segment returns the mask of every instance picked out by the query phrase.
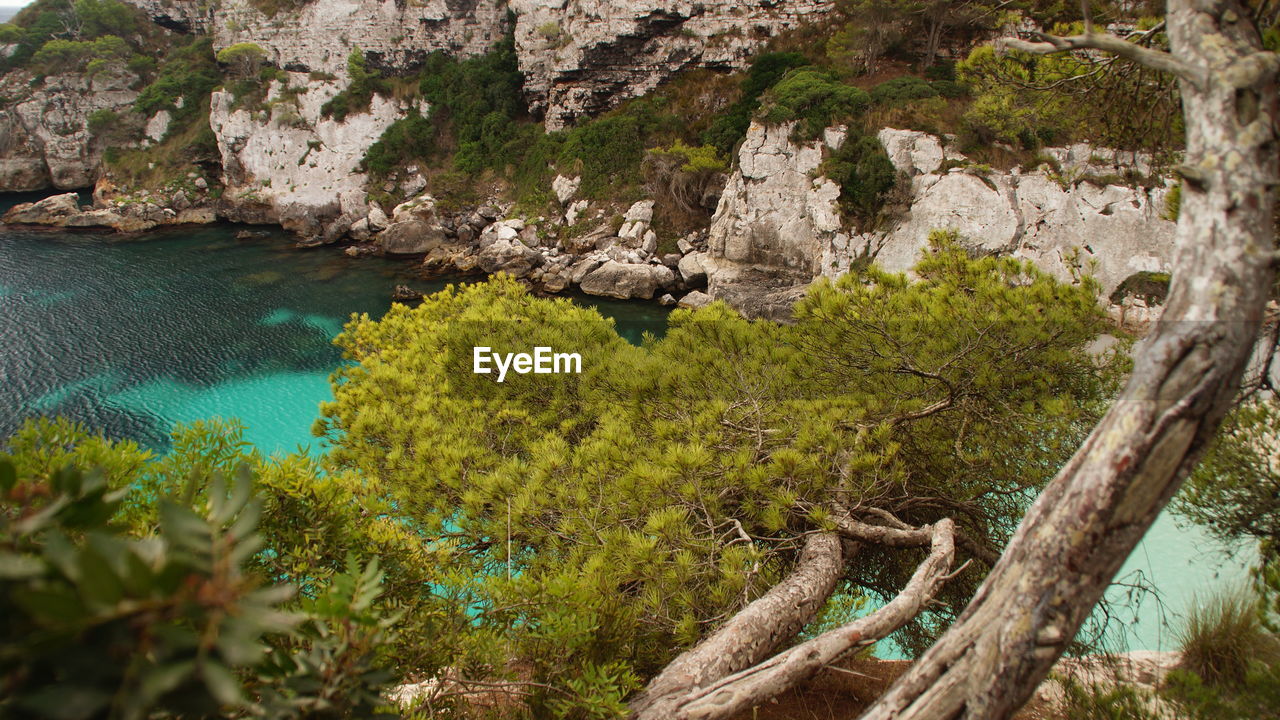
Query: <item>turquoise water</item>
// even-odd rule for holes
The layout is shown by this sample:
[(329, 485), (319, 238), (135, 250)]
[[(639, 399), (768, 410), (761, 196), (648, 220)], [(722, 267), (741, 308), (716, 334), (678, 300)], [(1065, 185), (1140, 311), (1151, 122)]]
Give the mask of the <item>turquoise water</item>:
[[(107, 234), (0, 230), (0, 438), (10, 435), (25, 418), (45, 414), (66, 415), (112, 437), (131, 438), (163, 451), (171, 424), (216, 416), (241, 418), (248, 426), (248, 439), (267, 453), (316, 448), (310, 431), (319, 403), (330, 398), (329, 375), (341, 360), (331, 341), (352, 312), (379, 316), (390, 307), (390, 292), (399, 283), (430, 292), (447, 283), (412, 278), (407, 264), (372, 258), (351, 259), (332, 249), (297, 251), (283, 233), (248, 241), (236, 240), (230, 226), (176, 229), (133, 238)], [(1178, 528), (1168, 515), (1162, 517), (1118, 577), (1133, 580), (1136, 572), (1160, 589), (1161, 600), (1145, 599), (1135, 615), (1122, 613), (1119, 620), (1128, 630), (1108, 635), (1114, 645), (1131, 649), (1170, 649), (1176, 646), (1170, 631), (1196, 593), (1245, 576), (1240, 563), (1226, 562), (1198, 531)], [(615, 319), (620, 332), (635, 342), (645, 332), (662, 333), (667, 311), (654, 305), (579, 298)]]
[[(319, 403), (330, 398), (329, 376), (341, 359), (331, 341), (352, 313), (384, 314), (394, 287), (404, 283), (426, 293), (442, 288), (448, 281), (414, 278), (409, 264), (373, 258), (350, 259), (335, 249), (296, 251), (283, 233), (245, 241), (235, 239), (234, 227), (181, 228), (132, 238), (108, 234), (0, 230), (0, 438), (9, 435), (29, 416), (58, 414), (70, 417), (112, 437), (131, 438), (163, 451), (172, 423), (219, 416), (240, 418), (248, 425), (248, 439), (267, 453), (313, 447), (310, 431)], [(620, 333), (633, 340), (665, 328), (666, 311), (658, 306), (591, 299), (590, 303), (616, 320)]]

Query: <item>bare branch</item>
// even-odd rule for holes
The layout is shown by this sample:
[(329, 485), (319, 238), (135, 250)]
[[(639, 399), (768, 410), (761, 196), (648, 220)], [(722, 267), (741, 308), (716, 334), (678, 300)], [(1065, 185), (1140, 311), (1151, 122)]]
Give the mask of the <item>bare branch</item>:
[(998, 47), (1036, 54), (1049, 54), (1079, 50), (1096, 50), (1111, 53), (1150, 68), (1171, 73), (1183, 80), (1199, 86), (1206, 82), (1206, 75), (1203, 70), (1187, 63), (1168, 53), (1139, 45), (1106, 33), (1090, 33), (1065, 37), (1035, 32), (1031, 35), (1039, 41), (1032, 42), (1016, 38), (1003, 38), (998, 41)]
[(898, 629), (922, 612), (944, 582), (954, 557), (954, 523), (946, 518), (924, 531), (931, 537), (931, 554), (919, 566), (900, 594), (878, 610), (794, 647), (750, 668), (728, 676), (698, 691), (686, 699), (671, 717), (716, 720), (733, 716), (763, 702), (808, 677), (854, 648), (871, 644)]
[(671, 718), (672, 712), (689, 693), (717, 679), (751, 666), (768, 657), (781, 645), (790, 640), (813, 619), (832, 593), (845, 568), (844, 554), (839, 537), (832, 533), (816, 533), (808, 536), (796, 566), (787, 577), (731, 618), (715, 632), (668, 664), (630, 704), (634, 718)]

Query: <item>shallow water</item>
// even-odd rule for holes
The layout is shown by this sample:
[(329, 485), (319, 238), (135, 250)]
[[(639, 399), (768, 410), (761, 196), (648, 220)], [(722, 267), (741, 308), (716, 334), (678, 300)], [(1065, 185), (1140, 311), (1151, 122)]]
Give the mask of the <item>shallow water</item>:
[[(443, 288), (448, 281), (412, 278), (409, 264), (374, 258), (351, 259), (332, 249), (296, 251), (284, 235), (240, 241), (231, 226), (174, 229), (129, 239), (109, 234), (0, 230), (0, 438), (11, 434), (25, 418), (43, 414), (65, 415), (113, 437), (128, 437), (163, 450), (172, 423), (216, 416), (241, 418), (249, 427), (249, 440), (266, 451), (291, 450), (314, 442), (309, 432), (320, 402), (330, 397), (328, 379), (341, 357), (332, 340), (352, 313), (383, 314), (390, 306), (391, 291), (399, 283), (427, 292)], [(620, 333), (636, 341), (645, 331), (661, 333), (667, 312), (657, 306), (592, 299), (588, 302), (616, 320)]]
[[(350, 259), (333, 249), (297, 251), (283, 233), (248, 241), (235, 240), (235, 227), (214, 226), (168, 230), (131, 238), (109, 234), (24, 231), (0, 228), (0, 439), (9, 435), (29, 416), (65, 414), (113, 437), (131, 438), (163, 451), (171, 424), (216, 416), (241, 418), (248, 426), (248, 439), (267, 453), (315, 447), (310, 431), (319, 403), (330, 398), (328, 378), (341, 359), (331, 340), (352, 313), (383, 314), (390, 306), (391, 289), (401, 283), (429, 293), (447, 284), (410, 277), (408, 264), (373, 258)], [(1225, 562), (1198, 530), (1180, 529), (1164, 515), (1121, 572), (1122, 579), (1139, 570), (1163, 595), (1160, 602), (1147, 598), (1126, 633), (1111, 633), (1111, 645), (1131, 649), (1171, 649), (1176, 646), (1170, 630), (1196, 593), (1245, 576), (1239, 563)], [(655, 305), (578, 297), (615, 319), (619, 331), (635, 343), (645, 331), (662, 334), (668, 312)]]

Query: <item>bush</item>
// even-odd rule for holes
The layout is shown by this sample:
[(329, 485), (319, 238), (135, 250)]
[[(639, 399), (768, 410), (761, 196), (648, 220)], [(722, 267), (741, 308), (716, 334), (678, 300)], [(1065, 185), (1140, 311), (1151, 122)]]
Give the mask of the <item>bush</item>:
[(348, 87), (324, 104), (321, 110), (323, 115), (343, 122), (348, 115), (367, 111), (375, 94), (389, 95), (391, 91), (390, 83), (379, 73), (368, 68), (367, 61), (362, 50), (356, 48), (349, 54), (347, 63), (349, 82)]
[(1247, 589), (1237, 588), (1221, 592), (1196, 603), (1189, 614), (1185, 626), (1179, 634), (1182, 657), (1182, 667), (1210, 683), (1219, 686), (1237, 686), (1242, 684), (1254, 662), (1273, 663), (1280, 659), (1280, 641), (1263, 627), (1260, 600)]
[(6, 689), (0, 708), (7, 717), (32, 718), (150, 717), (156, 710), (178, 714), (212, 714), (244, 703), (243, 685), (234, 674), (258, 663), (266, 653), (265, 635), (287, 632), (295, 622), (278, 607), (291, 593), (285, 588), (260, 588), (242, 569), (242, 561), (257, 550), (256, 505), (251, 499), (248, 477), (240, 476), (229, 492), (221, 479), (215, 479), (208, 505), (198, 510), (172, 499), (160, 499), (156, 540), (129, 540), (109, 523), (126, 493), (111, 490), (104, 475), (65, 469), (44, 477), (19, 476), (13, 463), (0, 459), (0, 647), (0, 670)]
[(235, 44), (218, 51), (216, 55), (217, 62), (230, 68), (233, 73), (242, 78), (249, 78), (258, 75), (260, 68), (265, 61), (267, 56), (265, 50), (255, 43), (249, 42)]
[(702, 143), (714, 146), (723, 155), (730, 156), (736, 145), (746, 134), (752, 117), (759, 108), (761, 95), (772, 87), (790, 70), (811, 64), (804, 56), (798, 53), (766, 53), (755, 57), (741, 83), (741, 96), (725, 113), (717, 117), (702, 135)]
[(90, 61), (99, 60), (111, 63), (124, 63), (134, 54), (128, 43), (119, 37), (110, 35), (93, 40), (82, 41), (55, 39), (47, 42), (31, 57), (30, 66), (35, 70), (44, 74), (51, 74), (83, 70)]
[[(147, 118), (162, 110), (167, 110), (174, 114), (175, 120), (183, 120), (197, 115), (214, 88), (220, 84), (222, 79), (215, 62), (211, 38), (202, 37), (175, 48), (161, 65), (156, 78), (141, 91), (134, 105), (135, 111)], [(181, 99), (182, 107), (177, 107)]]
[(1156, 305), (1163, 304), (1168, 294), (1171, 280), (1171, 276), (1167, 273), (1146, 271), (1141, 271), (1128, 277), (1114, 290), (1109, 299), (1114, 304), (1120, 304), (1128, 295), (1140, 298), (1149, 305)]
[(789, 72), (768, 93), (762, 107), (761, 120), (773, 125), (797, 121), (796, 134), (805, 139), (819, 137), (825, 128), (838, 124), (851, 122), (860, 116), (871, 103), (870, 97), (866, 92), (843, 83), (832, 73), (812, 68), (803, 68)]
[(714, 207), (724, 183), (729, 166), (713, 146), (691, 147), (678, 140), (669, 146), (649, 149), (641, 167), (647, 193), (655, 202), (655, 218), (659, 224), (677, 233), (686, 232), (707, 218)]
[(921, 78), (913, 76), (903, 76), (886, 81), (875, 86), (870, 92), (871, 99), (877, 103), (902, 103), (912, 100), (934, 97), (939, 94), (932, 84)]
[(873, 222), (879, 214), (884, 204), (884, 199), (897, 182), (897, 172), (883, 147), (875, 136), (856, 134), (852, 130), (844, 142), (819, 168), (819, 172), (841, 185), (840, 203), (842, 210), (849, 216), (865, 224)]
[(376, 177), (384, 177), (401, 165), (430, 158), (436, 149), (435, 141), (436, 129), (430, 121), (415, 112), (409, 117), (395, 121), (374, 144), (369, 147), (362, 159), (362, 168)]

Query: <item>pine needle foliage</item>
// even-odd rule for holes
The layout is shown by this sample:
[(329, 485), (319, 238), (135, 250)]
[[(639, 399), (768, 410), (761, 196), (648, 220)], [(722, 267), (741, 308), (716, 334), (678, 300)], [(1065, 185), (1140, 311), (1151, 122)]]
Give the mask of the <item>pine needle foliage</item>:
[[(1111, 389), (1118, 363), (1095, 359), (1084, 348), (1105, 326), (1090, 281), (1069, 287), (1014, 259), (970, 258), (952, 236), (940, 235), (912, 281), (873, 267), (815, 287), (796, 310), (794, 326), (747, 321), (723, 305), (673, 313), (668, 335), (635, 348), (618, 337), (608, 320), (566, 301), (535, 299), (509, 277), (443, 290), (416, 308), (396, 307), (383, 320), (355, 317), (338, 340), (351, 362), (335, 375), (335, 401), (324, 406), (315, 431), (329, 443), (329, 470), (358, 473), (385, 490), (393, 503), (447, 560), (453, 586), (473, 619), (466, 629), (468, 655), (454, 663), (477, 679), (520, 676), (536, 683), (522, 699), (534, 715), (593, 718), (622, 712), (626, 696), (679, 652), (774, 584), (794, 564), (804, 533), (829, 527), (832, 502), (879, 507), (917, 524), (953, 515), (975, 543), (998, 548), (1021, 516), (1026, 494), (1048, 479), (1091, 425)], [(583, 356), (582, 374), (493, 376), (471, 372), (475, 345), (505, 354), (543, 346)], [(849, 566), (847, 594), (894, 593), (914, 568), (915, 554), (866, 551)], [(975, 570), (950, 584), (943, 600), (958, 608), (983, 574)], [(921, 642), (946, 611), (914, 628)]]

